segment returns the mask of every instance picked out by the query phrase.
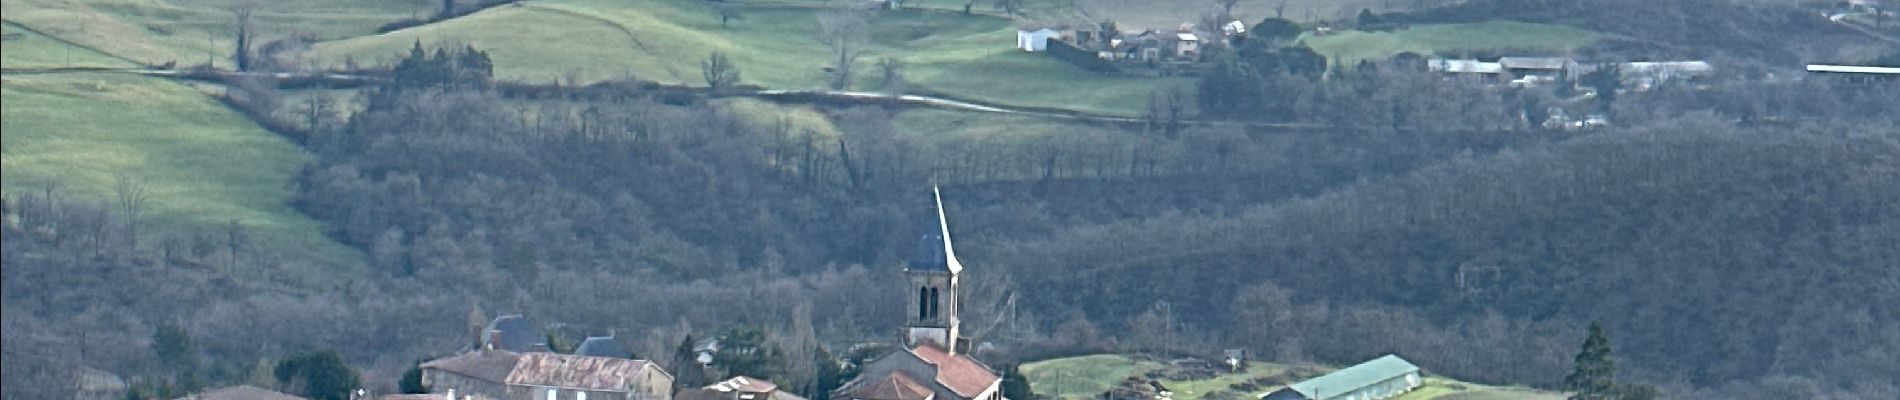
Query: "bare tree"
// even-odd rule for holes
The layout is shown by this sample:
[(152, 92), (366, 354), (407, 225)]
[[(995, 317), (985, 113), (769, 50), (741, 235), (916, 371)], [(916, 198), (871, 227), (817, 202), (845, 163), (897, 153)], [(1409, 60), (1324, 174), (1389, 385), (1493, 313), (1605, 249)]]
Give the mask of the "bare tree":
[(709, 88), (716, 94), (721, 93), (738, 83), (741, 77), (739, 68), (723, 53), (714, 51), (708, 59), (702, 62), (702, 74)]
[(125, 218), (125, 224), (128, 241), (134, 250), (138, 247), (138, 237), (139, 219), (141, 218), (146, 199), (145, 191), (146, 187), (142, 182), (126, 173), (115, 174), (115, 191), (121, 215)]
[(1009, 17), (1015, 17), (1019, 11), (1021, 11), (1027, 0), (994, 0), (994, 6), (997, 10), (1004, 11)]
[(829, 86), (837, 91), (847, 89), (851, 83), (852, 71), (855, 61), (861, 54), (861, 47), (867, 25), (867, 18), (861, 11), (839, 8), (820, 12), (817, 16), (818, 27), (817, 40), (829, 46), (834, 57), (833, 62), (827, 69)]
[(1287, 0), (1280, 0), (1278, 4), (1275, 7), (1275, 18), (1284, 19), (1285, 11), (1287, 4)]
[(441, 0), (440, 13), (437, 19), (447, 19), (455, 16), (456, 8), (455, 0)]
[(231, 10), (234, 17), (236, 31), (234, 57), (238, 71), (247, 71), (251, 66), (250, 56), (253, 38), (255, 33), (251, 22), (251, 18), (258, 5), (255, 1), (243, 0), (234, 4)]
[(1220, 5), (1223, 10), (1223, 17), (1231, 17), (1233, 14), (1233, 9), (1241, 0), (1215, 0), (1216, 4)]
[(743, 12), (737, 5), (727, 2), (720, 2), (713, 5), (714, 11), (720, 21), (722, 29), (727, 27), (729, 21), (734, 20), (744, 20)]
[(903, 93), (905, 88), (905, 84), (903, 75), (904, 61), (891, 57), (883, 57), (878, 61), (877, 66), (881, 74), (879, 83), (881, 88), (889, 97), (892, 102), (896, 102)]

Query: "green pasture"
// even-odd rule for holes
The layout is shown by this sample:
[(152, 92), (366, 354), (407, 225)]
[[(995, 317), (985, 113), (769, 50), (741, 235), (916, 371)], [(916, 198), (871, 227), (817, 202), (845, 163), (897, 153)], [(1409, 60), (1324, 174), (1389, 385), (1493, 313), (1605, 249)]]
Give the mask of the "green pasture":
[[(235, 218), (258, 244), (286, 254), (295, 254), (320, 269), (359, 269), (360, 254), (323, 236), (320, 224), (290, 208), (285, 202), (294, 194), (289, 180), (308, 157), (295, 144), (265, 130), (196, 89), (160, 79), (108, 73), (5, 76), (0, 109), (0, 189), (10, 194), (53, 187), (72, 198), (105, 203), (114, 199), (120, 176), (143, 185), (147, 203), (141, 235), (149, 240), (163, 236), (218, 234)], [(305, 269), (278, 276), (295, 279), (342, 277), (348, 274)]]
[(1477, 50), (1516, 50), (1555, 53), (1567, 52), (1595, 43), (1599, 35), (1589, 31), (1566, 26), (1505, 21), (1491, 21), (1481, 23), (1424, 25), (1388, 32), (1346, 31), (1323, 36), (1308, 34), (1301, 39), (1318, 53), (1328, 57), (1332, 65), (1353, 65), (1362, 60), (1379, 60), (1404, 52), (1410, 52), (1427, 55)]

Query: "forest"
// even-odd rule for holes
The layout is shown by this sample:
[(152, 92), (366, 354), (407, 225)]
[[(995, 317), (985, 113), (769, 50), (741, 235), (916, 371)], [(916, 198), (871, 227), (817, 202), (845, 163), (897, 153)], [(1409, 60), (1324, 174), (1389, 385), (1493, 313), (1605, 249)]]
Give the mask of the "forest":
[[(1704, 82), (1580, 103), (1556, 89), (1499, 92), (1418, 71), (1411, 56), (1349, 66), (1318, 66), (1308, 50), (1275, 44), (1210, 57), (1226, 61), (1195, 81), (1197, 92), (1155, 92), (1144, 124), (1076, 123), (1055, 134), (1016, 141), (942, 140), (892, 124), (900, 105), (826, 106), (835, 134), (800, 128), (787, 118), (758, 118), (718, 97), (663, 98), (557, 83), (528, 95), (498, 90), (488, 55), (473, 46), (425, 49), (420, 43), (388, 71), (393, 83), (364, 89), (360, 109), (333, 114), (254, 82), (233, 82), (226, 101), (293, 129), (310, 158), (296, 173), (291, 207), (324, 223), (326, 235), (364, 254), (369, 271), (283, 286), (300, 255), (253, 245), (241, 219), (218, 231), (172, 236), (140, 235), (135, 181), (110, 203), (75, 199), (56, 186), (7, 193), (0, 286), (8, 399), (68, 397), (77, 388), (32, 382), (72, 382), (76, 364), (112, 371), (148, 393), (180, 393), (209, 386), (272, 381), (280, 360), (332, 355), (361, 370), (365, 385), (390, 389), (415, 362), (463, 350), (471, 312), (525, 314), (562, 338), (618, 332), (638, 355), (668, 364), (681, 341), (751, 325), (788, 354), (775, 369), (785, 387), (821, 392), (821, 373), (808, 360), (845, 355), (852, 343), (889, 340), (903, 319), (899, 271), (933, 187), (940, 187), (966, 272), (967, 334), (997, 345), (997, 366), (1062, 355), (1115, 351), (1205, 355), (1240, 346), (1274, 360), (1343, 364), (1396, 352), (1436, 373), (1468, 381), (1559, 389), (1587, 325), (1600, 322), (1615, 338), (1623, 379), (1655, 385), (1676, 398), (1900, 398), (1900, 295), (1900, 88), (1893, 81), (1769, 80), (1740, 71)], [(1532, 122), (1552, 107), (1581, 107), (1617, 117), (1609, 128), (1578, 132), (1540, 129)], [(1744, 57), (1781, 58), (1785, 49), (1769, 46)], [(1306, 122), (1318, 128), (1274, 128), (1252, 122)], [(1746, 36), (1732, 49), (1751, 49), (1770, 37)]]

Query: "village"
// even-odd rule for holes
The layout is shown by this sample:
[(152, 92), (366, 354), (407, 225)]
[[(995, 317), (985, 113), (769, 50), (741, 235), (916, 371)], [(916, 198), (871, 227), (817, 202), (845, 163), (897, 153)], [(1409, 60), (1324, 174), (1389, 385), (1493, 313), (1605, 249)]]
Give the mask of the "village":
[[(668, 371), (653, 359), (639, 359), (613, 335), (589, 337), (565, 352), (558, 350), (544, 328), (518, 313), (489, 318), (472, 313), (464, 352), (420, 363), (420, 383), (425, 393), (376, 394), (360, 388), (351, 393), (354, 400), (808, 400), (770, 380), (720, 371), (723, 340), (717, 336), (691, 342), (693, 358)], [(904, 302), (910, 311), (890, 351), (854, 366), (858, 375), (824, 394), (830, 400), (1010, 400), (1008, 396), (1033, 397), (1032, 393), (1005, 393), (1029, 388), (1006, 389), (1007, 372), (980, 361), (981, 354), (994, 346), (963, 335), (959, 313), (963, 265), (957, 257), (940, 194), (933, 189), (932, 205), (921, 221), (915, 249), (901, 269), (914, 298), (871, 300)], [(1398, 356), (1388, 355), (1324, 374), (1308, 367), (1232, 385), (1267, 400), (1382, 400), (1400, 395), (1424, 385), (1423, 370)], [(1207, 362), (1191, 358), (1172, 361), (1181, 379), (1208, 379), (1219, 373), (1243, 371), (1251, 363), (1243, 349), (1229, 349), (1206, 358), (1221, 361)], [(1174, 394), (1160, 380), (1164, 375), (1151, 371), (1146, 377), (1134, 376), (1095, 396), (1101, 400), (1174, 400)], [(231, 386), (190, 395), (177, 400), (299, 400), (304, 398), (252, 386)], [(684, 385), (681, 373), (713, 382), (705, 385)], [(745, 349), (742, 354), (763, 349)]]

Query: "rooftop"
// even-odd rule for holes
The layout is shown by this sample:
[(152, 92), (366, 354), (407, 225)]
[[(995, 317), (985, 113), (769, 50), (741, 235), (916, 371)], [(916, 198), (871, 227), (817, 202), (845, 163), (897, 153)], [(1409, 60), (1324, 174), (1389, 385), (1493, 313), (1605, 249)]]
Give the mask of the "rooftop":
[(925, 400), (933, 397), (935, 393), (901, 370), (897, 370), (885, 375), (868, 379), (845, 394), (846, 400)]
[(518, 353), (502, 350), (480, 351), (478, 350), (444, 358), (429, 361), (421, 364), (420, 368), (427, 370), (431, 369), (445, 371), (489, 382), (500, 383), (504, 382), (515, 367), (521, 357)]
[(186, 396), (177, 400), (306, 400), (303, 398), (252, 386), (232, 386)]
[(575, 349), (574, 354), (580, 355), (615, 358), (632, 358), (632, 352), (622, 345), (611, 336), (604, 337), (588, 337)]
[(906, 264), (906, 270), (936, 270), (954, 273), (960, 272), (962, 268), (960, 262), (956, 259), (943, 208), (940, 193), (933, 187), (933, 201), (930, 214), (925, 217), (919, 232), (916, 251)]
[(650, 365), (649, 361), (615, 358), (547, 353), (529, 353), (523, 355), (503, 383), (510, 385), (548, 386), (552, 387), (606, 391), (627, 391), (639, 373)]
[(924, 361), (937, 367), (936, 379), (939, 384), (964, 397), (976, 397), (998, 381), (998, 376), (987, 367), (966, 355), (952, 354), (931, 342), (911, 348), (910, 352)]
[(1387, 355), (1382, 357), (1311, 379), (1289, 385), (1289, 388), (1310, 399), (1320, 399), (1322, 392), (1335, 395), (1368, 386), (1410, 373), (1418, 371), (1418, 367), (1395, 355)]

